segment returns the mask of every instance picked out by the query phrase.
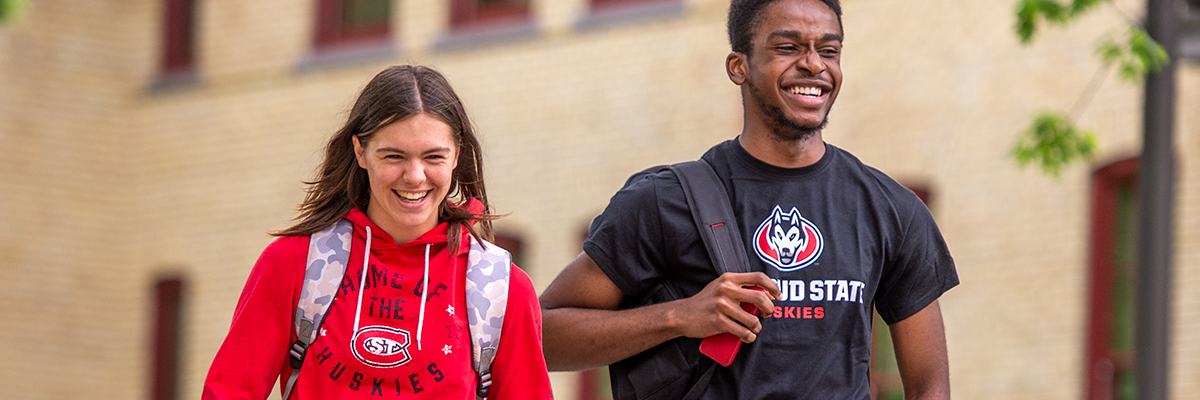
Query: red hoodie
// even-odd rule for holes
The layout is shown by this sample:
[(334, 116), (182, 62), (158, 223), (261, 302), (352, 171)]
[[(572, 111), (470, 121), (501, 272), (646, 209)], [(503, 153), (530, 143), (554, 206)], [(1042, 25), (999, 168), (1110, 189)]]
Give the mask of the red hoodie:
[[(461, 249), (452, 257), (447, 246), (448, 224), (443, 223), (413, 241), (400, 245), (356, 208), (345, 216), (354, 224), (350, 260), (340, 288), (317, 337), (308, 350), (291, 399), (378, 399), (383, 398), (474, 399), (477, 378), (471, 364), (471, 339), (466, 318), (465, 275), (469, 245), (464, 227)], [(266, 399), (278, 380), (282, 388), (291, 373), (287, 354), (295, 338), (293, 322), (309, 245), (309, 236), (280, 237), (266, 248), (255, 265), (238, 302), (229, 333), (215, 357), (204, 385), (202, 399)], [(526, 273), (513, 267), (499, 349), (493, 363), (490, 399), (552, 399), (552, 395), (541, 345), (541, 315), (534, 288)], [(351, 341), (356, 329), (409, 335), (407, 348), (382, 360), (368, 351), (354, 351)], [(361, 295), (360, 290), (367, 225), (372, 232), (368, 274)], [(422, 286), (427, 248), (429, 253), (429, 288)], [(427, 300), (421, 317), (421, 299), (423, 290)]]

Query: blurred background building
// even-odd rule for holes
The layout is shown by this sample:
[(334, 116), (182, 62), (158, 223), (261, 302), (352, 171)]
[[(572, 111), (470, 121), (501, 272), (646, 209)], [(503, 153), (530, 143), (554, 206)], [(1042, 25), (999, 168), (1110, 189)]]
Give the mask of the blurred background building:
[[(260, 251), (273, 239), (266, 232), (286, 227), (320, 158), (323, 143), (344, 120), (357, 91), (382, 67), (404, 62), (434, 65), (448, 76), (473, 118), (486, 151), (486, 176), (497, 210), (512, 214), (497, 223), (498, 232), (540, 291), (578, 251), (588, 223), (629, 175), (647, 166), (696, 158), (712, 145), (740, 133), (740, 93), (724, 74), (726, 0), (36, 0), (0, 27), (0, 304), (0, 399), (197, 399), (211, 359), (223, 339), (242, 285)], [(1053, 177), (1015, 167), (1008, 149), (1038, 110), (1072, 108), (1100, 68), (1094, 40), (1144, 12), (1144, 0), (1115, 0), (1119, 11), (1097, 12), (1066, 29), (1046, 29), (1031, 46), (1020, 46), (1013, 32), (1013, 1), (905, 0), (844, 0), (844, 85), (824, 137), (924, 195), (954, 255), (962, 284), (942, 297), (955, 396), (966, 399), (1076, 399), (1128, 391), (1135, 314), (1132, 301), (1142, 89), (1107, 76), (1077, 122), (1095, 129), (1102, 145), (1098, 158)], [(1170, 397), (1182, 400), (1200, 392), (1200, 161), (1200, 63), (1179, 59), (1176, 146), (1178, 155), (1170, 377)], [(601, 400), (606, 393), (604, 372), (553, 373), (557, 399)], [(883, 350), (874, 365), (881, 398), (894, 398), (900, 382)], [(1200, 54), (1200, 36), (1185, 36), (1182, 47)]]

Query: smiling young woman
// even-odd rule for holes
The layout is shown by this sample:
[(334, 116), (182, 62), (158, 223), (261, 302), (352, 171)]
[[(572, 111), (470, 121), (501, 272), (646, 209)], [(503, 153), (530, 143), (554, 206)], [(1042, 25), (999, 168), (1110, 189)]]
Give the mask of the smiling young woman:
[(420, 113), (386, 125), (376, 132), (365, 147), (357, 135), (353, 139), (357, 164), (367, 172), (371, 194), (367, 211), (368, 217), (379, 225), (398, 242), (403, 243), (414, 239), (438, 225), (438, 209), (444, 203), (453, 182), (452, 174), (457, 164), (458, 145), (454, 139), (452, 129), (448, 124), (427, 113)]
[[(298, 300), (308, 287), (302, 284), (307, 275), (322, 274), (305, 268), (311, 235), (345, 218), (353, 225), (348, 265), (319, 327), (319, 333), (299, 362), (299, 372), (289, 399), (359, 399), (398, 396), (402, 398), (474, 398), (481, 384), (472, 364), (472, 347), (466, 295), (469, 240), (492, 240), (491, 221), (499, 217), (491, 213), (483, 183), (480, 146), (460, 100), (440, 73), (424, 66), (394, 66), (377, 74), (359, 95), (344, 126), (331, 138), (316, 179), (311, 182), (296, 225), (279, 232), (254, 266), (236, 309), (229, 333), (215, 357), (204, 386), (203, 399), (266, 398), (277, 382), (283, 387), (293, 371), (288, 354), (297, 339), (292, 329)], [(512, 267), (499, 346), (492, 361), (489, 399), (551, 399), (552, 395), (541, 346), (541, 314), (529, 276)], [(333, 247), (323, 241), (311, 245)]]

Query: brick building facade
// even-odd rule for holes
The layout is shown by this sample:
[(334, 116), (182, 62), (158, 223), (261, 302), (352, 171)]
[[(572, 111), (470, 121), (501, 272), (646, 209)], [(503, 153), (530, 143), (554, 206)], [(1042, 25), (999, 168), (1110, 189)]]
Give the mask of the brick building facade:
[[(690, 159), (740, 131), (739, 91), (724, 75), (726, 0), (531, 0), (514, 8), (489, 10), (484, 0), (383, 1), (384, 21), (322, 12), (344, 1), (311, 1), (43, 0), (29, 2), (22, 16), (0, 27), (0, 243), (0, 364), (0, 397), (25, 399), (148, 398), (155, 392), (157, 361), (177, 365), (176, 398), (196, 398), (250, 268), (271, 238), (265, 232), (286, 227), (321, 156), (320, 147), (344, 119), (357, 91), (383, 66), (411, 62), (434, 65), (448, 76), (473, 118), (486, 151), (486, 175), (497, 210), (511, 214), (496, 229), (521, 245), (521, 265), (542, 289), (576, 253), (585, 226), (629, 174), (650, 165)], [(1091, 43), (1123, 21), (1119, 12), (1098, 12), (1067, 28), (1045, 29), (1031, 46), (1021, 47), (1012, 31), (1012, 2), (845, 0), (844, 86), (824, 138), (913, 188), (923, 189), (957, 262), (962, 284), (943, 298), (955, 396), (972, 399), (1081, 398), (1085, 396), (1093, 221), (1093, 172), (1140, 152), (1141, 89), (1109, 75), (1078, 122), (1096, 130), (1102, 146), (1097, 160), (1065, 170), (1059, 180), (1016, 167), (1007, 154), (1016, 134), (1039, 109), (1070, 109), (1099, 68)], [(1184, 60), (1179, 67), (1176, 143), (1178, 160), (1171, 393), (1181, 400), (1200, 388), (1200, 162), (1200, 63)], [(180, 281), (178, 315), (175, 361), (156, 359), (157, 303)], [(577, 373), (552, 375), (559, 399), (583, 398)], [(1118, 0), (1125, 13), (1141, 14), (1140, 1)], [(192, 13), (190, 18), (171, 17), (172, 6)], [(347, 25), (329, 28), (330, 18)]]

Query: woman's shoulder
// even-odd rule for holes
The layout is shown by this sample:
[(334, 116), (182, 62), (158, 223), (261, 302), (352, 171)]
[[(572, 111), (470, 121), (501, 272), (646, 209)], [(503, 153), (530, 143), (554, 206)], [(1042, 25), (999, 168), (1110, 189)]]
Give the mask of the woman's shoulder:
[(302, 270), (307, 257), (307, 252), (309, 245), (309, 238), (306, 234), (299, 236), (284, 236), (276, 238), (263, 250), (254, 267), (254, 273), (274, 276), (285, 275), (293, 275)]
[(263, 251), (260, 257), (260, 261), (265, 258), (274, 259), (283, 259), (295, 257), (302, 257), (306, 254), (309, 244), (309, 235), (298, 235), (296, 236), (284, 236), (278, 237), (269, 244)]

